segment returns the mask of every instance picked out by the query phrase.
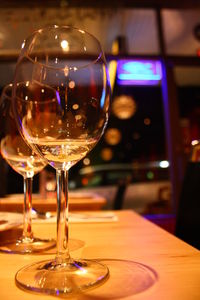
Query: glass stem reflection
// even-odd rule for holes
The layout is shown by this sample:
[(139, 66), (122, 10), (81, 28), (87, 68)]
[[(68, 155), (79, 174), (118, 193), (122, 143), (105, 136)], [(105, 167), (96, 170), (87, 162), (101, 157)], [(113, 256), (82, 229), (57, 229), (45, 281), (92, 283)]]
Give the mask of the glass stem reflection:
[(68, 246), (68, 172), (65, 170), (56, 170), (57, 188), (57, 252), (56, 259), (57, 263), (64, 263), (70, 260), (70, 258)]
[(23, 225), (24, 223), (23, 234), (23, 239), (28, 242), (29, 240), (33, 238), (32, 225), (32, 215), (31, 217), (32, 209), (32, 186), (33, 178), (31, 177), (24, 177), (24, 204), (23, 208), (24, 212), (24, 220)]

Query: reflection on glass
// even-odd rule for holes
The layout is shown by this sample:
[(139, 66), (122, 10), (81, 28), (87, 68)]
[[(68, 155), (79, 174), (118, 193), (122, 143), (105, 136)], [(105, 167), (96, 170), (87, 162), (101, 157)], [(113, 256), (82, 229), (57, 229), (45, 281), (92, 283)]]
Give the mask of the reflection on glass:
[(0, 251), (11, 253), (29, 253), (42, 251), (53, 247), (56, 243), (52, 240), (45, 240), (34, 237), (32, 230), (32, 220), (31, 216), (32, 206), (32, 184), (33, 176), (42, 170), (46, 166), (46, 162), (42, 158), (32, 151), (32, 149), (25, 143), (18, 130), (16, 122), (15, 123), (12, 107), (11, 97), (12, 91), (12, 85), (8, 85), (3, 90), (0, 103), (1, 127), (0, 143), (1, 149), (1, 154), (7, 162), (15, 171), (23, 176), (24, 180), (24, 224), (22, 237), (17, 240), (4, 243), (0, 246)]

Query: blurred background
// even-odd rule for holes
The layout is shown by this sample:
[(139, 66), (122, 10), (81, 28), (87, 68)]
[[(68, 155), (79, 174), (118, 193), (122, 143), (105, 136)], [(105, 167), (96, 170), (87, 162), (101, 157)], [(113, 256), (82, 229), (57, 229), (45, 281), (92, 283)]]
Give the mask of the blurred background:
[[(105, 4), (101, 1), (70, 1), (64, 0), (56, 1), (50, 0), (36, 1), (7, 1), (1, 0), (0, 5), (0, 89), (13, 80), (14, 69), (23, 40), (35, 30), (51, 24), (70, 25), (84, 29), (95, 35), (101, 42), (107, 58), (111, 80), (112, 96), (112, 105), (109, 123), (104, 135), (96, 147), (81, 161), (70, 170), (69, 190), (83, 191), (93, 191), (105, 196), (107, 203), (104, 209), (123, 209), (130, 208), (145, 215), (175, 214), (178, 206), (187, 165), (190, 160), (198, 161), (198, 142), (200, 134), (200, 1), (166, 1), (158, 0), (122, 1), (109, 1)], [(22, 193), (22, 176), (18, 175), (1, 159), (0, 164), (1, 195), (15, 193)], [(53, 195), (56, 187), (54, 170), (48, 167), (34, 179), (34, 193), (41, 192), (43, 196)]]

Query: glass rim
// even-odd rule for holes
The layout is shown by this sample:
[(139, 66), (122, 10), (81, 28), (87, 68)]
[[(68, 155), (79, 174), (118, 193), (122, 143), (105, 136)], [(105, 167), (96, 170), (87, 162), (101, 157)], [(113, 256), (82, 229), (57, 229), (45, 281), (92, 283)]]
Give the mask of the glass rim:
[[(4, 98), (8, 98), (11, 102), (12, 98), (12, 93), (13, 87), (13, 83), (8, 83), (10, 84), (6, 84), (3, 88), (2, 90), (1, 97), (0, 98), (3, 99)], [(10, 87), (11, 93), (9, 96), (8, 93)]]
[[(32, 38), (37, 34), (41, 33), (45, 30), (56, 28), (72, 29), (73, 30), (86, 34), (92, 38), (96, 41), (99, 47), (99, 51), (100, 50), (98, 55), (92, 55), (97, 57), (94, 59), (89, 63), (79, 67), (69, 67), (69, 71), (76, 71), (89, 67), (90, 65), (94, 65), (102, 58), (104, 65), (108, 65), (106, 63), (104, 52), (101, 45), (100, 41), (92, 34), (87, 31), (73, 26), (67, 25), (51, 25), (40, 29), (33, 31), (33, 33), (26, 38), (25, 39), (22, 44), (23, 45), (25, 46), (27, 40), (31, 39)], [(24, 54), (23, 51), (24, 47), (23, 46), (20, 54), (19, 57), (17, 64), (22, 60), (20, 59), (24, 56), (25, 57), (34, 64), (40, 65), (42, 67), (50, 69), (57, 70), (65, 72), (66, 70), (66, 66), (61, 68), (52, 66), (36, 61), (33, 60), (30, 55), (28, 50), (24, 51), (26, 52)], [(36, 53), (38, 52), (34, 52), (32, 53)], [(89, 53), (87, 56), (89, 57)], [(23, 52), (23, 56), (22, 54)]]

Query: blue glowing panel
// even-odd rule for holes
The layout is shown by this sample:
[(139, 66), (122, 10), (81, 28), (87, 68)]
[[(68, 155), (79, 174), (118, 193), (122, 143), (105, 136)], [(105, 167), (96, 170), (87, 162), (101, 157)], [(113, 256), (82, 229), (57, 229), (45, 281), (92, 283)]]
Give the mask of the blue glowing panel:
[(148, 60), (120, 60), (118, 61), (117, 70), (117, 80), (118, 84), (123, 85), (158, 85), (160, 82), (162, 78), (162, 74), (161, 63), (160, 61)]

